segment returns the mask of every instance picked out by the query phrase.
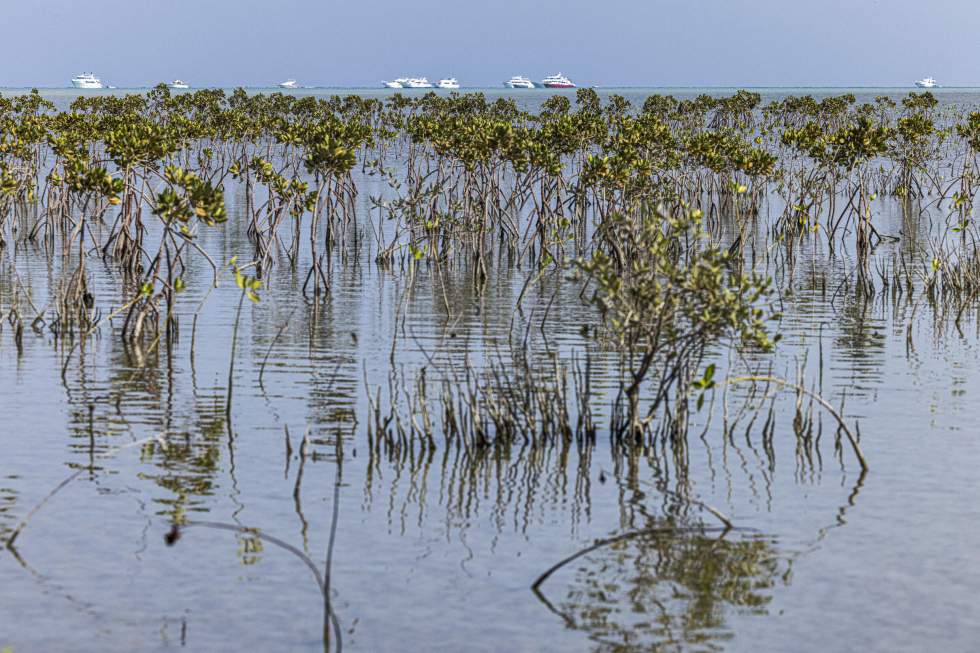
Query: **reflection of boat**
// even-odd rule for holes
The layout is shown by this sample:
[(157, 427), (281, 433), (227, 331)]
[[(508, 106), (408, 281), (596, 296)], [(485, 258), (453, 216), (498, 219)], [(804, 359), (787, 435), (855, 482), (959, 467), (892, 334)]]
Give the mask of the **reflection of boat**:
[(298, 85), (297, 81), (293, 79), (289, 79), (282, 82), (277, 85), (281, 88), (286, 89), (297, 89)]
[(175, 79), (169, 85), (171, 89), (188, 89), (190, 86), (181, 80)]
[(426, 77), (420, 78), (408, 78), (403, 80), (399, 80), (402, 84), (404, 88), (433, 88), (433, 84), (428, 81)]
[(934, 88), (938, 86), (938, 85), (935, 79), (931, 77), (927, 77), (916, 81), (915, 85), (920, 88)]
[(504, 86), (508, 88), (519, 88), (534, 89), (534, 83), (528, 78), (523, 76), (515, 76), (504, 82)]
[(456, 78), (450, 78), (446, 79), (440, 79), (437, 83), (437, 87), (441, 89), (459, 89), (460, 86)]
[(575, 84), (567, 77), (560, 73), (549, 76), (542, 80), (542, 85), (547, 88), (574, 88)]
[(72, 78), (71, 82), (74, 88), (85, 89), (102, 89), (103, 85), (100, 79), (91, 73), (83, 73)]

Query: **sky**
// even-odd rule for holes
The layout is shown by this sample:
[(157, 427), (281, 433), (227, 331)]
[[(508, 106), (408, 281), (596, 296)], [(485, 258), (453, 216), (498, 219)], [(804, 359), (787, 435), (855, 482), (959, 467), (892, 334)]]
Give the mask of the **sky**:
[(147, 86), (179, 77), (194, 86), (271, 86), (289, 77), (313, 86), (380, 86), (380, 80), (406, 76), (457, 77), (463, 86), (496, 86), (517, 73), (536, 79), (561, 71), (583, 86), (901, 86), (928, 75), (948, 86), (980, 86), (980, 4), (975, 0), (511, 0), (262, 0), (0, 0), (0, 86), (67, 86), (72, 75), (90, 70), (115, 87)]

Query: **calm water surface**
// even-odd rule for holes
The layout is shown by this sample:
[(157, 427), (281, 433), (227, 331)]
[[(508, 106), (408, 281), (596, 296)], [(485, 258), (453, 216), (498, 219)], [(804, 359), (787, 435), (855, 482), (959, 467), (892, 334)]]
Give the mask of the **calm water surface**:
[[(517, 448), (506, 455), (487, 456), (438, 443), (435, 450), (370, 448), (366, 437), (367, 388), (386, 387), (393, 339), (396, 361), (408, 373), (429, 360), (480, 359), (505, 346), (526, 272), (497, 264), (483, 297), (474, 294), (465, 269), (444, 279), (423, 267), (410, 288), (406, 269), (379, 270), (368, 250), (358, 259), (335, 263), (332, 299), (317, 311), (301, 299), (297, 277), (277, 267), (259, 304), (247, 304), (239, 332), (231, 425), (225, 419), (227, 373), (238, 292), (229, 276), (209, 296), (192, 330), (193, 316), (210, 284), (210, 268), (193, 267), (181, 305), (179, 343), (147, 354), (121, 345), (119, 320), (64, 361), (65, 347), (46, 329), (25, 331), (20, 355), (6, 320), (0, 338), (0, 538), (5, 538), (66, 476), (82, 472), (31, 518), (12, 551), (0, 550), (0, 644), (21, 651), (323, 650), (323, 603), (312, 574), (296, 556), (253, 535), (205, 528), (188, 528), (173, 547), (163, 541), (174, 519), (207, 520), (256, 528), (301, 550), (323, 569), (335, 508), (337, 523), (330, 578), (333, 603), (347, 650), (522, 651), (742, 650), (749, 651), (971, 651), (980, 646), (976, 601), (980, 588), (979, 430), (980, 340), (975, 310), (956, 330), (927, 305), (919, 305), (907, 337), (912, 308), (888, 295), (860, 300), (851, 289), (836, 293), (809, 280), (823, 276), (837, 283), (851, 271), (849, 259), (802, 254), (792, 281), (784, 280), (782, 332), (773, 370), (789, 377), (805, 353), (811, 373), (823, 356), (823, 393), (860, 421), (861, 443), (871, 468), (864, 476), (846, 450), (841, 463), (834, 455), (829, 414), (818, 461), (801, 460), (783, 402), (771, 457), (739, 431), (728, 441), (716, 421), (690, 448), (691, 493), (732, 518), (736, 531), (694, 530), (624, 539), (577, 559), (532, 592), (534, 578), (560, 560), (600, 539), (675, 522), (715, 526), (712, 515), (674, 505), (657, 489), (664, 473), (654, 458), (626, 461), (600, 436), (594, 450)], [(532, 290), (517, 321), (521, 333), (548, 309), (550, 344), (566, 354), (583, 345), (578, 326), (595, 319), (574, 286), (556, 275)], [(58, 268), (38, 252), (8, 248), (0, 254), (0, 310), (10, 311), (13, 284), (27, 288), (40, 309)], [(205, 234), (204, 247), (222, 261), (252, 252), (240, 220)], [(108, 268), (92, 265), (96, 298), (116, 307), (123, 298)], [(878, 225), (884, 232), (909, 234), (899, 206), (889, 206)], [(942, 102), (980, 105), (980, 91), (940, 90)], [(164, 433), (166, 445), (152, 441), (102, 457), (120, 446)], [(51, 89), (43, 94), (63, 106), (76, 92)], [(535, 91), (522, 96), (532, 108), (550, 94)], [(301, 466), (299, 444), (307, 433), (311, 443)], [(800, 90), (765, 92), (764, 101)], [(859, 101), (885, 91), (859, 89)], [(600, 371), (598, 387), (615, 387)], [(877, 253), (889, 258), (902, 241)], [(623, 92), (638, 103), (646, 92)]]

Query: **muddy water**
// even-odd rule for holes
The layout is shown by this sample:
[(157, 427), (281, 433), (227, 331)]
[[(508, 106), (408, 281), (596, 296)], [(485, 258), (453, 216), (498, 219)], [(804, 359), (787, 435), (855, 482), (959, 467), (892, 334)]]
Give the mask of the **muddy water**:
[[(240, 650), (324, 650), (324, 605), (314, 577), (299, 556), (256, 534), (278, 538), (324, 570), (330, 549), (330, 597), (347, 650), (515, 651), (632, 650), (975, 650), (980, 634), (974, 600), (980, 588), (979, 440), (977, 436), (980, 326), (972, 310), (957, 330), (928, 304), (913, 307), (887, 294), (868, 299), (838, 285), (854, 264), (818, 254), (802, 255), (793, 278), (783, 279), (783, 339), (774, 358), (774, 372), (790, 376), (805, 355), (811, 379), (822, 369), (822, 392), (858, 421), (870, 471), (863, 475), (852, 456), (835, 454), (832, 417), (822, 414), (823, 438), (814, 456), (798, 452), (790, 401), (780, 400), (772, 452), (744, 433), (748, 420), (726, 439), (719, 407), (701, 439), (691, 438), (685, 478), (693, 495), (727, 516), (737, 528), (723, 533), (711, 513), (670, 500), (678, 472), (660, 451), (627, 460), (600, 436), (594, 447), (521, 447), (491, 456), (440, 443), (433, 449), (370, 447), (366, 433), (368, 388), (387, 387), (390, 358), (406, 369), (487, 357), (507, 345), (526, 271), (494, 265), (485, 295), (475, 295), (465, 269), (443, 278), (431, 270), (378, 269), (369, 256), (335, 262), (333, 298), (316, 311), (301, 298), (298, 278), (278, 267), (258, 304), (246, 303), (239, 330), (231, 421), (226, 420), (227, 375), (238, 292), (229, 276), (211, 293), (193, 324), (212, 271), (195, 266), (180, 304), (180, 339), (174, 346), (138, 352), (121, 345), (116, 324), (70, 355), (47, 329), (25, 331), (21, 353), (6, 322), (0, 336), (0, 537), (7, 537), (52, 490), (76, 473), (26, 524), (13, 551), (0, 551), (0, 645), (20, 651)], [(596, 319), (572, 283), (555, 274), (529, 292), (515, 326), (520, 334), (536, 331), (545, 312), (549, 345), (566, 357), (586, 346), (579, 327)], [(22, 283), (42, 306), (58, 268), (39, 252), (6, 250), (0, 268), (0, 306), (8, 310), (12, 283)], [(202, 246), (222, 261), (252, 251), (239, 220), (206, 234)], [(92, 266), (96, 297), (112, 306), (123, 298), (110, 270)], [(250, 533), (192, 526), (170, 547), (164, 538), (175, 519), (257, 528)], [(885, 233), (908, 231), (899, 206), (888, 206), (877, 220)], [(553, 565), (600, 540), (605, 544), (560, 568), (534, 592), (532, 582)], [(976, 103), (980, 96), (958, 90), (939, 96), (946, 102)], [(600, 363), (597, 386), (613, 387)], [(885, 261), (902, 241), (876, 253)], [(59, 102), (72, 94), (50, 91)]]

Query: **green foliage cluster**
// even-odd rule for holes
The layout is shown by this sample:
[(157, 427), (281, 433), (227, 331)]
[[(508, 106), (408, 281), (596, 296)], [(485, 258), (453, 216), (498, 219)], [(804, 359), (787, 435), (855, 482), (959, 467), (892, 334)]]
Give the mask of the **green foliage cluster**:
[(187, 171), (175, 166), (168, 166), (163, 176), (169, 185), (157, 195), (154, 213), (162, 217), (168, 224), (173, 222), (186, 223), (195, 217), (206, 225), (211, 226), (224, 222), (227, 218), (223, 188), (214, 187), (211, 182), (203, 179), (193, 172)]
[[(594, 286), (592, 301), (599, 309), (617, 349), (623, 352), (629, 377), (620, 388), (628, 403), (628, 423), (622, 427), (641, 432), (672, 385), (677, 385), (680, 396), (686, 396), (691, 389), (707, 389), (714, 368), (696, 385), (688, 371), (697, 368), (708, 348), (728, 338), (764, 350), (770, 350), (779, 337), (770, 337), (767, 326), (777, 314), (766, 305), (772, 282), (754, 273), (747, 275), (736, 271), (737, 264), (732, 253), (710, 242), (699, 211), (672, 213), (646, 210), (635, 216), (613, 215), (604, 226), (603, 245), (591, 258), (578, 260), (577, 266)], [(639, 394), (642, 383), (656, 371), (659, 376), (659, 387), (645, 417), (641, 413)]]

